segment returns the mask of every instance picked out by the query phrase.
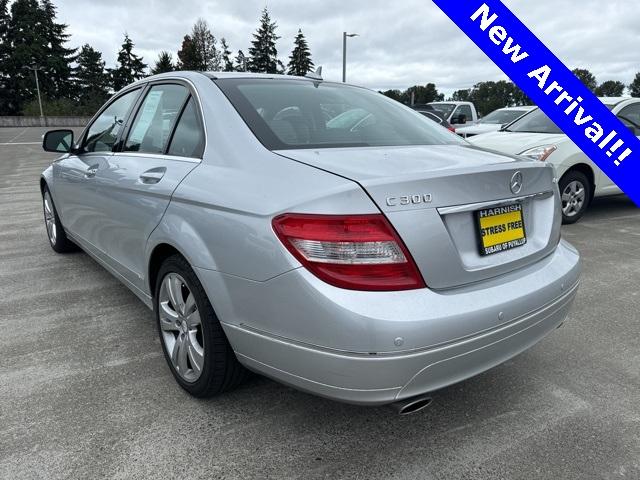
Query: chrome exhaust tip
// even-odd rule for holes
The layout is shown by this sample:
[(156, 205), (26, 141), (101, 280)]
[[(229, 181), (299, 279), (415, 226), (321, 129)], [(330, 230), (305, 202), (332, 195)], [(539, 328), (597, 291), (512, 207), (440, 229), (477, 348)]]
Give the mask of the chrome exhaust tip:
[(427, 407), (431, 404), (433, 400), (431, 396), (425, 395), (419, 395), (392, 403), (390, 407), (400, 415), (408, 415), (419, 412)]

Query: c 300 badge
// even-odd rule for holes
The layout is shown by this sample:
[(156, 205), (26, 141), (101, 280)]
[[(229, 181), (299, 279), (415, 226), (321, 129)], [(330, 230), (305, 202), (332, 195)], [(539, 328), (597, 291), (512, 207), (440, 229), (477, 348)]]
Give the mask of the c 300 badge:
[(386, 205), (391, 207), (396, 206), (402, 206), (423, 204), (427, 204), (432, 202), (432, 194), (415, 194), (413, 195), (407, 195), (387, 197), (386, 200)]

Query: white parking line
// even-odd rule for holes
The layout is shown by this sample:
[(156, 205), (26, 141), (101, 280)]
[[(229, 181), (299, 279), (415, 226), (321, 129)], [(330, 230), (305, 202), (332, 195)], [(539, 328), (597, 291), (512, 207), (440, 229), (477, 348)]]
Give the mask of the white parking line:
[(9, 142), (12, 142), (16, 140), (21, 136), (28, 131), (28, 128), (24, 128), (21, 132), (9, 140)]

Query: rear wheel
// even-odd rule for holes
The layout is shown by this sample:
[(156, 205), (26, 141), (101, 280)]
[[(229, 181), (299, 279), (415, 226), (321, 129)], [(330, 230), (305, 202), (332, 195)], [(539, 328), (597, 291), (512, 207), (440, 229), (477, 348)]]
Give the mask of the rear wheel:
[(45, 224), (50, 245), (51, 245), (52, 249), (58, 253), (65, 253), (79, 250), (78, 247), (68, 239), (61, 223), (54, 204), (51, 197), (49, 190), (45, 187), (43, 194), (43, 208)]
[(233, 389), (244, 379), (246, 371), (237, 360), (202, 286), (192, 269), (182, 256), (174, 255), (165, 260), (160, 269), (155, 293), (154, 308), (163, 350), (168, 364), (175, 378), (182, 388), (196, 397), (208, 397)]
[(592, 191), (592, 187), (586, 175), (579, 171), (570, 171), (562, 177), (559, 185), (562, 205), (562, 215), (564, 224), (572, 224), (578, 221), (585, 213), (591, 198)]

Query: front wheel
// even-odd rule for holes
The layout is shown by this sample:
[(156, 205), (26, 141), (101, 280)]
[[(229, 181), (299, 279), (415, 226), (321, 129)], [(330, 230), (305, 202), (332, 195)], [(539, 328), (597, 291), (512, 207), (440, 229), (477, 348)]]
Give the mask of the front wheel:
[(61, 222), (50, 194), (49, 190), (45, 187), (43, 194), (43, 210), (46, 229), (49, 242), (53, 250), (58, 253), (65, 253), (79, 250), (78, 247), (72, 242), (68, 238), (62, 226)]
[(561, 178), (559, 186), (561, 196), (563, 224), (572, 224), (578, 221), (585, 213), (591, 197), (591, 185), (588, 179), (582, 172), (576, 171), (570, 171)]
[(182, 256), (175, 255), (165, 260), (160, 269), (155, 294), (154, 309), (162, 346), (166, 360), (178, 384), (189, 393), (197, 397), (209, 397), (233, 389), (243, 380), (246, 372), (236, 358), (202, 286), (192, 269)]

